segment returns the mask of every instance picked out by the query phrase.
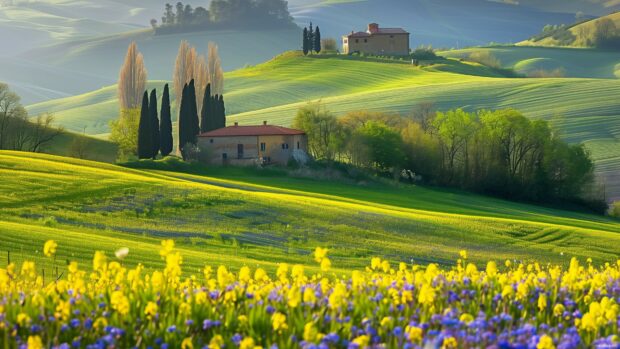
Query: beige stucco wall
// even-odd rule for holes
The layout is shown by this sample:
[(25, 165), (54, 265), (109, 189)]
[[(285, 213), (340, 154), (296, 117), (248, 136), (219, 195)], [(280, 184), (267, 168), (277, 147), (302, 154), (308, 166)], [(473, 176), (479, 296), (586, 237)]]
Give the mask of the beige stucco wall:
[[(245, 136), (223, 137), (199, 137), (198, 145), (203, 153), (207, 155), (209, 163), (216, 164), (223, 164), (223, 154), (226, 153), (229, 164), (243, 164), (248, 165), (255, 164), (259, 158), (270, 158), (271, 163), (286, 164), (291, 157), (293, 152), (299, 145), (299, 149), (307, 152), (307, 137), (304, 135), (280, 136), (273, 135), (269, 136)], [(242, 159), (238, 158), (238, 144), (243, 144), (244, 151)], [(265, 150), (261, 152), (261, 143), (265, 143)], [(283, 149), (282, 144), (288, 144), (288, 149)]]
[(358, 38), (345, 36), (343, 38), (343, 53), (347, 54), (357, 52), (376, 55), (390, 54), (395, 55), (405, 55), (409, 54), (410, 47), (409, 42), (409, 34), (376, 34), (371, 36)]

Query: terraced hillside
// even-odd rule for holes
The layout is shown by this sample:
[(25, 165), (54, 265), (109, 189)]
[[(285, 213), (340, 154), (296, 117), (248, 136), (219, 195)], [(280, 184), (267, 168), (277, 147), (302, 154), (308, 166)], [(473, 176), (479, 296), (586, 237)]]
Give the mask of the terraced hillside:
[(273, 270), (276, 262), (313, 264), (310, 252), (317, 246), (327, 246), (339, 267), (365, 266), (371, 256), (384, 256), (391, 260), (450, 263), (462, 248), (469, 250), (472, 261), (514, 258), (567, 263), (572, 256), (591, 257), (598, 261), (613, 261), (620, 255), (620, 224), (604, 218), (513, 203), (466, 194), (411, 186), (401, 187), (371, 182), (366, 184), (298, 178), (276, 171), (224, 170), (194, 175), (175, 172), (129, 169), (112, 165), (46, 155), (1, 151), (0, 156), (0, 240), (3, 254), (10, 252), (9, 259), (37, 258), (37, 263), (47, 265), (40, 251), (45, 240), (54, 238), (60, 245), (56, 261), (63, 268), (65, 259), (75, 259), (88, 264), (94, 250), (103, 250), (110, 255), (119, 247), (130, 247), (130, 253), (126, 263), (133, 265), (139, 261), (150, 267), (163, 263), (152, 252), (162, 238), (175, 238), (183, 251), (185, 269), (193, 272), (206, 265), (261, 265)]
[[(530, 117), (552, 120), (554, 125), (569, 142), (585, 142), (599, 165), (597, 172), (605, 179), (610, 198), (620, 198), (620, 99), (620, 80), (585, 78), (542, 78), (538, 79), (504, 78), (495, 70), (472, 63), (449, 60), (429, 66), (415, 67), (405, 62), (378, 62), (338, 56), (301, 57), (296, 53), (286, 53), (266, 63), (234, 71), (226, 75), (226, 91), (228, 121), (255, 124), (267, 119), (271, 124), (290, 125), (298, 108), (313, 100), (320, 100), (333, 112), (340, 115), (357, 109), (397, 112), (407, 114), (420, 102), (433, 102), (439, 111), (452, 108), (479, 109), (517, 108)], [(51, 101), (30, 106), (29, 111), (34, 114), (46, 111), (55, 112), (58, 120), (69, 129), (80, 130), (85, 127), (90, 134), (104, 134), (108, 132), (108, 122), (118, 116), (115, 87), (111, 86), (84, 95)], [(512, 48), (505, 54), (516, 62), (521, 57), (551, 52), (560, 60), (568, 61), (570, 56), (581, 54), (581, 50)], [(596, 76), (597, 68), (581, 69), (581, 75)], [(164, 81), (154, 81), (150, 87), (163, 87)], [(582, 51), (595, 59), (597, 51)], [(604, 55), (610, 63), (616, 57)]]

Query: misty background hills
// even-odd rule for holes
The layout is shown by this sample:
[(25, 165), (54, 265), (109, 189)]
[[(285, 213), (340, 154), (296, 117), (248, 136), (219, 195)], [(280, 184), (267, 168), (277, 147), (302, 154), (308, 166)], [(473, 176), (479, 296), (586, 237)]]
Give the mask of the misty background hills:
[[(115, 82), (126, 48), (131, 41), (136, 41), (144, 54), (150, 79), (169, 79), (180, 40), (188, 40), (202, 52), (206, 52), (207, 42), (212, 41), (220, 45), (226, 71), (264, 61), (285, 50), (299, 49), (301, 30), (260, 31), (212, 31), (154, 36), (148, 24), (151, 18), (160, 19), (166, 0), (0, 0), (0, 32), (3, 48), (0, 52), (0, 80), (9, 83), (26, 104), (73, 95), (105, 86)], [(589, 0), (526, 0), (522, 1), (448, 0), (291, 0), (288, 5), (296, 23), (302, 26), (311, 21), (320, 26), (324, 37), (338, 38), (353, 30), (364, 30), (368, 22), (377, 22), (385, 26), (405, 28), (411, 32), (412, 47), (423, 45), (446, 48), (455, 48), (474, 45), (484, 45), (491, 42), (506, 43), (518, 42), (538, 33), (545, 24), (573, 23), (577, 17), (587, 18), (617, 10), (620, 6), (620, 1)], [(208, 0), (184, 1), (195, 6), (208, 6)]]

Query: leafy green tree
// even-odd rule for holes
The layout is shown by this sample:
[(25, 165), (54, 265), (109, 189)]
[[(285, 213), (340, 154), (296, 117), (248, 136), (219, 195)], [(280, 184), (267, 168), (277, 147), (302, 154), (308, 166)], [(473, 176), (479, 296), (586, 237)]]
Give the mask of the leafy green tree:
[(152, 89), (149, 100), (149, 111), (152, 124), (151, 126), (152, 136), (153, 150), (152, 155), (153, 159), (156, 157), (160, 150), (161, 145), (160, 134), (160, 130), (159, 126), (160, 122), (158, 117), (158, 113), (157, 96), (156, 89)]
[(163, 158), (168, 155), (172, 152), (173, 148), (172, 124), (171, 117), (171, 111), (169, 93), (169, 87), (167, 83), (164, 87), (164, 90), (162, 98), (161, 110), (160, 114), (161, 118), (160, 123), (160, 151)]
[(356, 130), (356, 135), (360, 137), (363, 144), (368, 148), (368, 160), (370, 165), (380, 170), (388, 170), (401, 168), (405, 162), (404, 145), (402, 138), (399, 132), (391, 128), (380, 122), (374, 121), (369, 121)]
[(140, 117), (140, 109), (121, 109), (119, 119), (110, 121), (110, 129), (111, 131), (109, 139), (118, 145), (118, 153), (119, 159), (124, 160), (132, 156), (137, 155), (138, 141), (138, 132)]
[(314, 35), (313, 40), (313, 46), (315, 52), (320, 53), (322, 49), (321, 44), (321, 36), (320, 29), (317, 25)]
[(140, 118), (138, 132), (137, 153), (139, 159), (148, 159), (153, 157), (153, 140), (152, 123), (151, 116), (149, 110), (149, 99), (148, 92), (145, 90), (142, 102), (142, 106), (140, 114)]
[(342, 144), (341, 129), (340, 125), (336, 117), (328, 111), (319, 103), (311, 103), (299, 109), (293, 123), (294, 128), (304, 131), (308, 138), (308, 149), (310, 153), (315, 159), (321, 160), (334, 161)]

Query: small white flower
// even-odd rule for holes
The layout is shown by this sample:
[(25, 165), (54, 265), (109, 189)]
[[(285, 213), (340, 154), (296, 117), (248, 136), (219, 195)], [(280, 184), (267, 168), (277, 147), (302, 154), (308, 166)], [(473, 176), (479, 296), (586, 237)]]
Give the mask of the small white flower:
[(128, 252), (129, 254), (129, 249), (125, 247), (118, 249), (115, 253), (115, 255), (118, 259), (123, 260), (126, 256), (127, 258)]
[(564, 252), (561, 252), (560, 255), (563, 256), (564, 256)]

